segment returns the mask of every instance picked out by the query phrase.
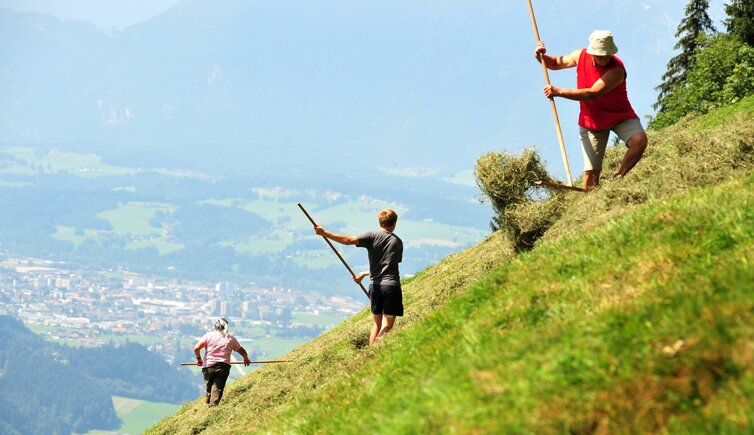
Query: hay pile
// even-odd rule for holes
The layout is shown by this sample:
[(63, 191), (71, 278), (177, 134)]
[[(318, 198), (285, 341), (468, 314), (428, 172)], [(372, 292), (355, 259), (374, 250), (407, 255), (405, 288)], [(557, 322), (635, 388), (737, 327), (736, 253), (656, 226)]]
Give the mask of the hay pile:
[(517, 251), (531, 249), (534, 243), (561, 215), (563, 208), (562, 194), (551, 191), (541, 199), (537, 199), (538, 193), (533, 187), (533, 183), (538, 180), (553, 181), (534, 150), (526, 149), (518, 157), (512, 154), (497, 152), (490, 152), (483, 155), (477, 160), (474, 173), (478, 186), (484, 195), (482, 201), (489, 201), (497, 215), (492, 218), (491, 226), (494, 231), (504, 231), (513, 242)]
[(478, 187), (489, 199), (495, 211), (500, 214), (512, 205), (518, 204), (530, 199), (528, 194), (533, 183), (538, 180), (552, 180), (540, 161), (538, 154), (533, 150), (527, 149), (518, 157), (512, 154), (496, 152), (489, 152), (479, 157), (474, 172)]
[[(531, 186), (538, 179), (552, 181), (533, 150), (526, 150), (520, 156), (493, 152), (481, 155), (474, 170), (478, 186), (492, 206), (496, 214), (491, 223), (492, 229), (504, 231), (514, 242), (517, 251), (530, 249), (537, 240), (545, 242), (571, 236), (578, 236), (579, 232), (603, 225), (634, 207), (650, 202), (662, 201), (694, 188), (714, 185), (754, 171), (754, 95), (738, 104), (706, 116), (688, 116), (679, 122), (660, 131), (648, 131), (649, 145), (641, 161), (627, 176), (618, 180), (603, 178), (601, 185), (587, 195), (550, 190), (547, 199), (538, 201)], [(625, 151), (625, 144), (617, 143), (606, 150), (603, 174), (609, 174), (619, 167)], [(728, 113), (735, 110), (739, 113), (732, 115)]]

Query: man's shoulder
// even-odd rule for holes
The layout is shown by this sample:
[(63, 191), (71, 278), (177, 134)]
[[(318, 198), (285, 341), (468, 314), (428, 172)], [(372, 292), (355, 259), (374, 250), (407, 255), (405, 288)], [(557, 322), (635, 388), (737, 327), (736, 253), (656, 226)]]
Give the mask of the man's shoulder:
[(403, 247), (403, 243), (401, 238), (397, 235), (394, 233), (386, 233), (389, 234), (390, 241), (387, 243), (389, 243), (395, 248), (393, 249), (398, 249), (402, 251)]
[(586, 48), (579, 48), (563, 56), (563, 61), (566, 65), (570, 65), (571, 67), (576, 66), (580, 63), (581, 59), (586, 52)]
[(401, 240), (399, 236), (393, 232), (383, 231), (375, 231), (376, 237), (387, 239), (396, 239), (400, 241)]
[(376, 231), (369, 230), (357, 236), (358, 241), (362, 241), (371, 240), (375, 239), (377, 235)]
[(612, 65), (616, 68), (619, 67), (625, 69), (625, 65), (621, 59), (617, 56), (613, 55), (611, 65)]

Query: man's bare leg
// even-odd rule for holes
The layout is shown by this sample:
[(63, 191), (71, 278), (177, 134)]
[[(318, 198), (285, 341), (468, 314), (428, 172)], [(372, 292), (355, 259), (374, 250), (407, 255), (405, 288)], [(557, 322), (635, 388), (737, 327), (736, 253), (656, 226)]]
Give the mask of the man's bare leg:
[(385, 315), (384, 317), (386, 321), (385, 324), (379, 332), (377, 336), (376, 337), (375, 342), (377, 342), (381, 340), (392, 328), (394, 324), (396, 317), (397, 316), (391, 315)]
[(374, 346), (378, 335), (380, 332), (382, 327), (382, 323), (383, 315), (381, 314), (373, 314), (374, 323), (372, 329), (370, 336), (370, 346)]
[(587, 191), (591, 190), (595, 186), (599, 185), (601, 170), (585, 170), (583, 179), (584, 183), (584, 189)]
[(619, 169), (613, 176), (613, 178), (623, 177), (637, 164), (642, 157), (647, 145), (648, 140), (645, 132), (637, 132), (628, 139), (627, 146), (628, 148), (625, 154)]

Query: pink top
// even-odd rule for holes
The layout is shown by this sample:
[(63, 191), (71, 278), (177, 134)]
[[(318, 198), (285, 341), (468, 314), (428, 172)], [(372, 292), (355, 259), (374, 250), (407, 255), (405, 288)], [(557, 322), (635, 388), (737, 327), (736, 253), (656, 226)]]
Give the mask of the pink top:
[[(603, 130), (608, 129), (628, 119), (639, 118), (632, 108), (627, 96), (626, 79), (609, 92), (594, 100), (580, 102), (581, 110), (579, 116), (579, 125), (590, 130)], [(583, 49), (580, 56), (577, 67), (577, 89), (589, 88), (606, 73), (613, 69), (621, 69), (625, 72), (625, 66), (615, 55), (605, 67), (594, 66), (592, 56)]]
[(200, 341), (206, 344), (205, 351), (205, 356), (203, 360), (203, 367), (209, 367), (219, 362), (230, 363), (231, 352), (240, 350), (241, 346), (237, 339), (231, 335), (224, 335), (217, 331), (207, 332)]

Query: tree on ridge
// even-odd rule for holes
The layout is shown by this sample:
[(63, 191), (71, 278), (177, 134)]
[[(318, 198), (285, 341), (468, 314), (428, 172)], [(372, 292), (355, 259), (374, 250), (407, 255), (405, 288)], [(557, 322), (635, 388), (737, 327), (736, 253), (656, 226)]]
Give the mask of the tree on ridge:
[(725, 4), (725, 11), (728, 16), (725, 23), (728, 33), (737, 37), (750, 46), (754, 46), (754, 1), (750, 0), (732, 0), (732, 4)]
[(682, 50), (679, 54), (670, 59), (667, 65), (667, 69), (662, 78), (663, 82), (655, 88), (658, 92), (657, 102), (652, 106), (659, 112), (665, 112), (668, 101), (675, 89), (685, 84), (688, 72), (693, 65), (694, 56), (699, 45), (699, 36), (717, 32), (708, 14), (709, 0), (690, 0), (685, 10), (685, 16), (679, 26), (675, 35), (678, 40), (674, 48)]

